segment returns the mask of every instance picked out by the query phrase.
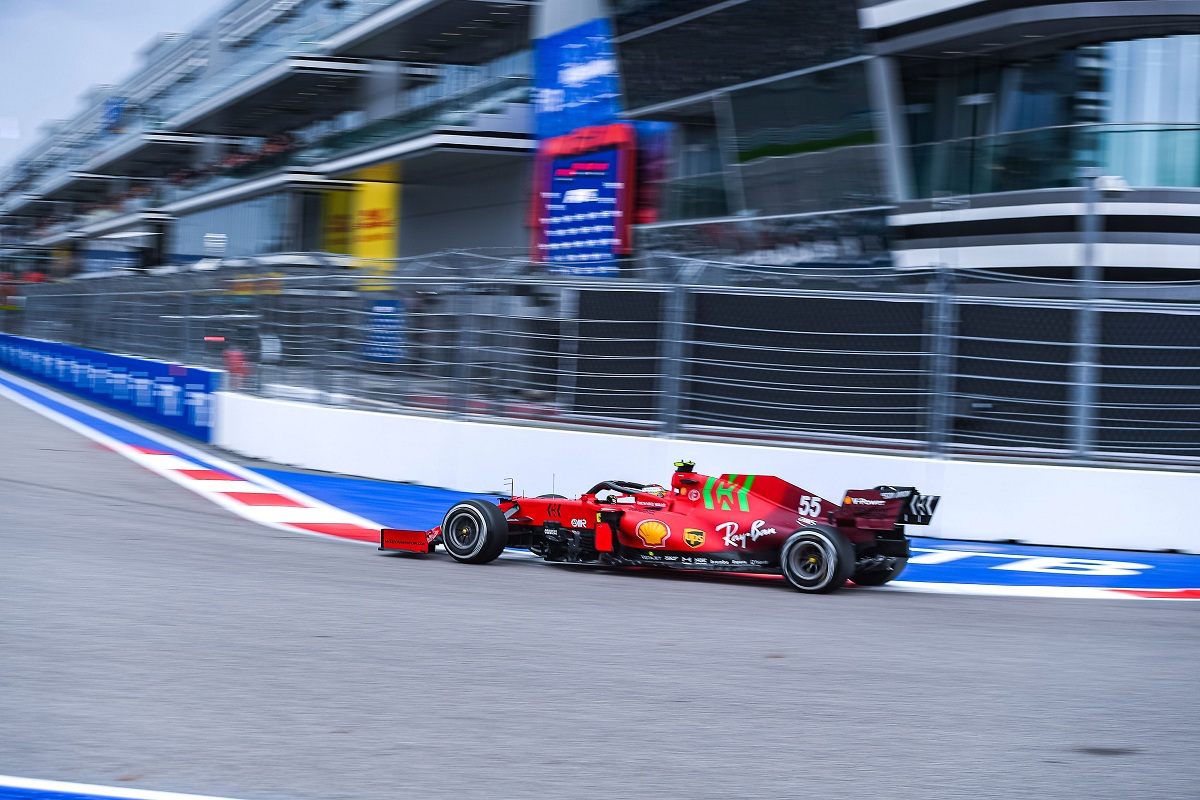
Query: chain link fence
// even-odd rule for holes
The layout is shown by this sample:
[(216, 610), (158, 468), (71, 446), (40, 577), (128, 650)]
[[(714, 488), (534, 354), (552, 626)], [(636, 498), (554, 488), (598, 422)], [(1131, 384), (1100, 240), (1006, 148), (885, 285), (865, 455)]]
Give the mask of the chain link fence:
[[(559, 275), (526, 260), (471, 253), (445, 253), (347, 268), (343, 259), (308, 254), (241, 259), (203, 270), (90, 278), (25, 288), (21, 310), (3, 312), (6, 331), (95, 349), (227, 369), (232, 390), (355, 408), (710, 438), (964, 457), (1069, 460), (1073, 462), (1190, 466), (1200, 463), (1200, 282), (1106, 285), (1083, 298), (1075, 282), (1025, 279), (984, 271), (902, 271), (871, 263), (777, 268), (656, 255), (626, 266), (619, 278), (598, 280)], [(1098, 315), (1098, 341), (1079, 342), (1082, 310)]]

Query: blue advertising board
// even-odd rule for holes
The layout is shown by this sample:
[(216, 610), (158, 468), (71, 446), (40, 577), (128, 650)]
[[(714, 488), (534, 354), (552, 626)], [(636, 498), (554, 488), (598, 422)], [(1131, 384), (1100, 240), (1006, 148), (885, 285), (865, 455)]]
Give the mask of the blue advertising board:
[(366, 341), (364, 347), (364, 359), (377, 363), (397, 363), (403, 360), (403, 354), (406, 332), (403, 302), (393, 299), (380, 299), (372, 302), (368, 312), (366, 328)]
[(82, 255), (84, 271), (93, 272), (108, 271), (123, 268), (136, 268), (142, 266), (142, 255), (135, 250), (117, 247), (105, 248), (93, 248), (84, 248)]
[(590, 152), (582, 156), (563, 156), (550, 161), (551, 178), (545, 205), (545, 221), (542, 227), (542, 239), (538, 244), (541, 260), (551, 265), (553, 271), (568, 271), (574, 274), (617, 275), (613, 252), (620, 241), (624, 212), (619, 196), (624, 189), (620, 174), (620, 149)]
[(619, 274), (618, 258), (631, 252), (631, 230), (634, 190), (633, 182), (636, 137), (634, 127), (627, 122), (576, 129), (570, 134), (543, 141), (540, 145), (535, 173), (534, 232), (534, 259), (548, 265), (551, 272), (609, 277)]
[(123, 97), (113, 97), (106, 100), (103, 107), (101, 122), (101, 129), (104, 134), (119, 134), (124, 132), (124, 117), (127, 106), (127, 99)]
[(38, 380), (75, 395), (130, 414), (205, 442), (212, 441), (213, 411), (213, 393), (222, 389), (222, 372), (139, 358), (111, 354), (43, 340), (0, 334), (0, 366)]
[(534, 106), (538, 139), (544, 139), (564, 135), (580, 127), (604, 124), (615, 120), (621, 109), (617, 59), (611, 43), (612, 29), (608, 18), (598, 18), (535, 42), (535, 69)]

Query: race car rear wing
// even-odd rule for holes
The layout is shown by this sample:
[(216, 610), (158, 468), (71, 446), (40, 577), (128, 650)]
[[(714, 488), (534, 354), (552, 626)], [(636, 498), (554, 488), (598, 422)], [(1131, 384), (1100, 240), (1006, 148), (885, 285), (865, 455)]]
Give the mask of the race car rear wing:
[(941, 496), (920, 494), (915, 487), (880, 486), (869, 490), (847, 490), (842, 503), (833, 514), (831, 520), (837, 526), (879, 530), (890, 529), (897, 525), (929, 525)]

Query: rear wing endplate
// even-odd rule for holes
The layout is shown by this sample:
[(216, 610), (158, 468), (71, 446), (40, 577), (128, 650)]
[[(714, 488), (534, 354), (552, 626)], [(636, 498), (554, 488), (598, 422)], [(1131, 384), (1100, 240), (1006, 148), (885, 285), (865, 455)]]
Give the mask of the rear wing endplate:
[(842, 504), (833, 515), (833, 523), (840, 526), (874, 529), (889, 529), (897, 525), (929, 525), (941, 496), (920, 494), (915, 487), (879, 486), (869, 490), (849, 490), (845, 493)]

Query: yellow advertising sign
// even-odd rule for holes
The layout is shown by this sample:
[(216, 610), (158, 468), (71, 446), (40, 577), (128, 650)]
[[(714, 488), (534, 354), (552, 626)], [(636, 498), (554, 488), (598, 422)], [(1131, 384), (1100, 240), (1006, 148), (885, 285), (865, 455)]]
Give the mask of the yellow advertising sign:
[(323, 199), (321, 249), (326, 252), (350, 255), (351, 249), (350, 235), (351, 225), (351, 193), (347, 191), (331, 191), (325, 193)]
[[(360, 259), (359, 267), (370, 275), (385, 276), (394, 270), (391, 260), (398, 257), (400, 187), (399, 182), (399, 163), (381, 165), (356, 172), (349, 178), (358, 182), (350, 191), (326, 192), (322, 219), (322, 246), (326, 251), (354, 256)], [(385, 289), (385, 284), (365, 281), (363, 289)]]
[(356, 172), (350, 177), (355, 180), (379, 182), (400, 183), (400, 162), (391, 162), (363, 169)]
[(399, 186), (393, 183), (375, 182), (361, 182), (355, 188), (353, 195), (353, 219), (350, 234), (354, 255), (364, 258), (392, 259), (398, 256), (398, 214)]

